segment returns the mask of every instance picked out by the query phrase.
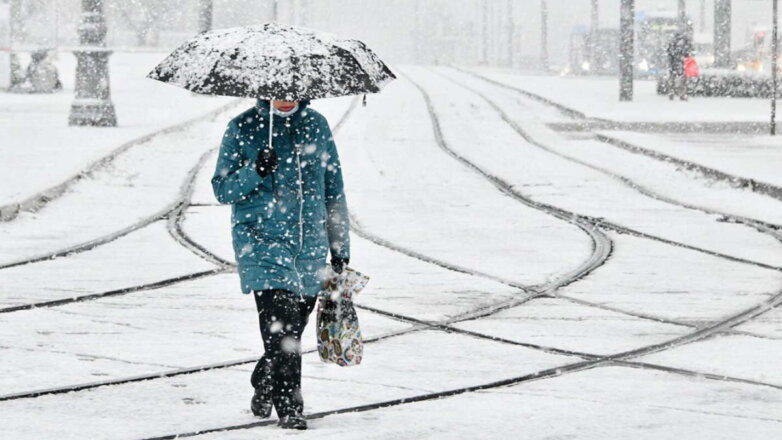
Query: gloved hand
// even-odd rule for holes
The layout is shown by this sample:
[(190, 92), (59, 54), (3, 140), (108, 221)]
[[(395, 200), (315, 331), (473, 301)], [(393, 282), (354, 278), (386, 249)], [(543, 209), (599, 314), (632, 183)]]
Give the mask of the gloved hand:
[(258, 159), (256, 163), (256, 171), (261, 177), (265, 177), (277, 170), (278, 164), (278, 157), (275, 151), (267, 148), (262, 150), (259, 154)]
[(336, 273), (340, 274), (348, 264), (349, 263), (349, 259), (339, 258), (332, 258), (331, 262), (332, 268)]

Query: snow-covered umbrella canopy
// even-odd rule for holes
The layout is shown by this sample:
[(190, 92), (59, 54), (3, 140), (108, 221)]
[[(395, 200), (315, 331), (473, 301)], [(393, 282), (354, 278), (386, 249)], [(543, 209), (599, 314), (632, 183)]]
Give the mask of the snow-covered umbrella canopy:
[(149, 78), (176, 85), (198, 93), (205, 94), (294, 101), (379, 92), (381, 88), (396, 76), (362, 41), (340, 39), (332, 35), (298, 27), (276, 24), (262, 25), (215, 30), (201, 34), (179, 47), (148, 74)]

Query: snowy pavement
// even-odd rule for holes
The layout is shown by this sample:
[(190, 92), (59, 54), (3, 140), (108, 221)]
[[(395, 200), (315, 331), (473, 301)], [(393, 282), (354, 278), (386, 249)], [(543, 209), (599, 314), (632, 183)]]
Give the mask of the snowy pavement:
[[(504, 70), (485, 68), (470, 68), (467, 70), (499, 83), (518, 88), (562, 106), (582, 118), (623, 123), (655, 124), (662, 123), (704, 123), (715, 122), (724, 124), (747, 123), (769, 124), (769, 101), (764, 99), (744, 98), (694, 97), (686, 102), (671, 101), (665, 96), (656, 94), (656, 80), (634, 80), (633, 101), (621, 103), (618, 99), (619, 90), (617, 77), (574, 77), (531, 75), (520, 75)], [(561, 122), (564, 118), (557, 117), (550, 107), (548, 112), (541, 112), (541, 116), (551, 122)]]
[[(75, 57), (69, 52), (57, 53), (56, 63), (64, 89), (52, 94), (19, 94), (0, 92), (0, 163), (9, 165), (0, 176), (0, 217), (7, 218), (16, 214), (21, 204), (23, 210), (33, 209), (47, 200), (58, 196), (72, 184), (74, 175), (97, 167), (100, 161), (143, 143), (162, 131), (177, 131), (211, 116), (222, 107), (236, 109), (237, 99), (197, 95), (147, 79), (146, 74), (167, 54), (163, 52), (141, 53), (118, 52), (111, 55), (109, 65), (112, 76), (111, 91), (119, 125), (115, 128), (77, 127), (68, 126), (68, 113), (74, 98)], [(35, 197), (46, 193), (46, 198)]]
[[(758, 183), (765, 183), (782, 189), (782, 176), (779, 172), (782, 162), (782, 142), (778, 137), (764, 136), (719, 136), (700, 134), (651, 134), (619, 131), (597, 133), (611, 140), (615, 139), (647, 150), (651, 152), (698, 164), (743, 179), (751, 179)], [(782, 198), (782, 191), (776, 191), (778, 198)]]
[[(305, 332), (303, 393), (311, 431), (285, 432), (251, 416), (249, 374), (261, 348), (252, 298), (240, 294), (230, 241), (229, 207), (215, 204), (209, 183), (215, 162), (214, 148), (235, 108), (173, 133), (163, 133), (117, 156), (38, 211), (0, 224), (0, 425), (6, 438), (173, 438), (180, 433), (208, 439), (281, 438), (606, 438), (702, 439), (775, 438), (782, 435), (782, 375), (777, 367), (782, 357), (782, 249), (780, 200), (588, 137), (573, 137), (553, 131), (543, 122), (560, 111), (454, 69), (408, 68), (365, 108), (349, 97), (314, 103), (331, 122), (340, 151), (353, 227), (352, 265), (373, 278), (357, 300), (362, 329), (367, 339), (365, 360), (360, 367), (341, 368), (319, 362), (311, 329)], [(773, 183), (767, 170), (748, 162), (736, 174)], [(726, 166), (728, 155), (686, 157), (710, 167)], [(755, 150), (757, 163), (775, 158), (775, 149)], [(727, 148), (742, 149), (721, 137)]]

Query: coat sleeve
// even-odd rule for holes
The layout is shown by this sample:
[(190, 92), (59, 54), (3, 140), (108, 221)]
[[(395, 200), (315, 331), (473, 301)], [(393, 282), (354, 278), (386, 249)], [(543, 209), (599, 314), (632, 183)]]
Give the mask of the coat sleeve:
[(325, 136), (327, 154), (325, 159), (325, 201), (327, 213), (326, 225), (330, 250), (332, 258), (339, 258), (350, 259), (349, 218), (345, 195), (340, 161), (331, 131), (324, 119), (320, 132)]
[(243, 200), (262, 186), (271, 192), (271, 175), (263, 178), (255, 171), (255, 164), (242, 156), (237, 137), (239, 129), (233, 120), (228, 126), (223, 137), (214, 174), (211, 181), (214, 194), (219, 203), (226, 204), (232, 204)]

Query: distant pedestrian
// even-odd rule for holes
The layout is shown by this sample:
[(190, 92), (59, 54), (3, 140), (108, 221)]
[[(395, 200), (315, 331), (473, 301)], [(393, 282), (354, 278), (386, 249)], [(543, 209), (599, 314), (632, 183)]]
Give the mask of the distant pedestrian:
[[(330, 250), (332, 270), (340, 274), (349, 261), (349, 225), (340, 162), (328, 123), (323, 116), (308, 107), (308, 102), (270, 101), (259, 99), (254, 107), (237, 116), (230, 122), (223, 138), (212, 184), (218, 202), (232, 205), (232, 229), (233, 243), (243, 293), (252, 293), (255, 300), (265, 352), (252, 373), (251, 383), (255, 391), (251, 401), (251, 412), (262, 418), (269, 417), (273, 405), (283, 428), (306, 429), (301, 392), (301, 362), (300, 339), (324, 282), (331, 275), (325, 260)], [(269, 143), (269, 119), (273, 119), (273, 144)]]
[(685, 75), (685, 59), (692, 56), (693, 48), (692, 42), (687, 33), (681, 31), (674, 34), (669, 42), (666, 50), (668, 56), (669, 66), (668, 85), (669, 99), (673, 101), (677, 94), (682, 101), (688, 100), (687, 89), (687, 75)]
[[(32, 52), (30, 61), (24, 74), (21, 74), (16, 58), (12, 58), (12, 84), (10, 91), (17, 93), (53, 93), (61, 90), (62, 86), (57, 69), (52, 60), (52, 52), (47, 49), (40, 49)], [(14, 73), (14, 69), (19, 69)]]

